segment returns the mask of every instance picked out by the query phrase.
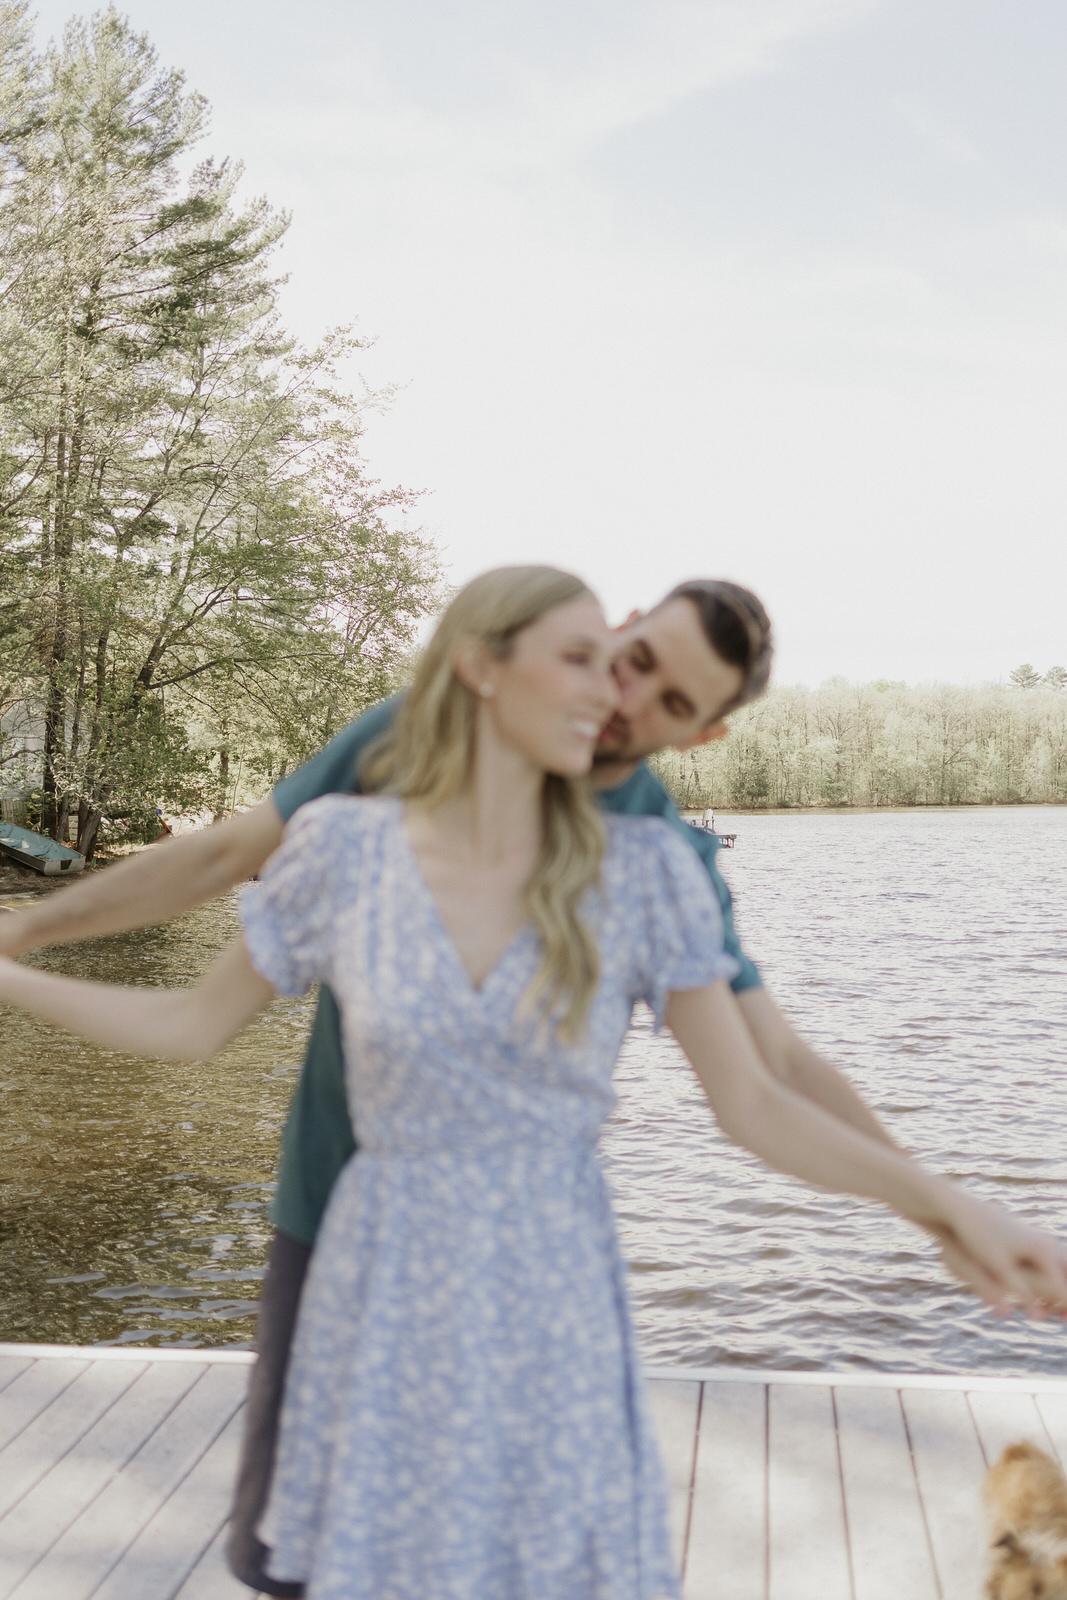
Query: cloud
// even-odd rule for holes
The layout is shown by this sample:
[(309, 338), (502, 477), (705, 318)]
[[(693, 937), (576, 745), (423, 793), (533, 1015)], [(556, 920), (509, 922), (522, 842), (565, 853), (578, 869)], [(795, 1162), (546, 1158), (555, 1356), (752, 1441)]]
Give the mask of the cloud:
[(975, 164), (981, 162), (983, 158), (975, 142), (941, 114), (912, 102), (895, 99), (890, 103), (900, 122), (923, 140), (925, 144), (941, 158), (952, 163)]
[(507, 119), (528, 136), (520, 145), (534, 160), (566, 159), (625, 128), (662, 115), (684, 99), (720, 84), (776, 69), (787, 46), (813, 34), (860, 21), (877, 7), (877, 0), (671, 0), (621, 9), (627, 25), (610, 29), (604, 47), (581, 70), (525, 71), (525, 88)]
[[(374, 34), (342, 49), (317, 73), (316, 99), (273, 103), (264, 136), (276, 150), (310, 150), (333, 166), (353, 165), (383, 171), (412, 166), (453, 174), (476, 171), (507, 180), (558, 171), (618, 132), (664, 114), (689, 97), (725, 82), (775, 70), (788, 46), (814, 34), (857, 23), (879, 7), (880, 0), (642, 0), (609, 6), (570, 5), (558, 29), (548, 28), (552, 48), (526, 52), (516, 19), (531, 7), (508, 7), (512, 36), (480, 35), (472, 23), (442, 43), (441, 72), (446, 75), (462, 43), (475, 52), (464, 60), (464, 93), (441, 100), (423, 93), (423, 73), (413, 72), (407, 53), (390, 51)], [(418, 33), (420, 8), (408, 6), (404, 25)]]

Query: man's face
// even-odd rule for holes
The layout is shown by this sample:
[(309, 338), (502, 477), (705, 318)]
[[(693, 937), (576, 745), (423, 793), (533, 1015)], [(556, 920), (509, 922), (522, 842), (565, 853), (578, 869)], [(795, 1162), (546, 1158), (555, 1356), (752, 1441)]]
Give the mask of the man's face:
[(694, 603), (678, 597), (623, 625), (617, 632), (618, 650), (612, 665), (620, 696), (619, 707), (603, 730), (596, 748), (595, 764), (635, 763), (667, 746), (684, 749), (726, 732), (721, 711), (739, 691), (744, 678), (741, 669), (720, 659), (707, 640)]

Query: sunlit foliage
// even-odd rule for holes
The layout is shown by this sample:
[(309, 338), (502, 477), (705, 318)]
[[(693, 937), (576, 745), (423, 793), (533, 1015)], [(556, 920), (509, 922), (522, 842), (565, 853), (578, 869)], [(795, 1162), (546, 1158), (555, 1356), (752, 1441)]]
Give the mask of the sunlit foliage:
[(342, 329), (305, 351), (279, 325), (273, 253), (289, 222), (263, 199), (240, 202), (238, 166), (188, 157), (206, 129), (207, 107), (114, 9), (68, 26), (62, 45), (36, 57), (21, 3), (0, 5), (0, 542), (0, 705), (28, 707), (39, 729), (25, 780), (39, 785), (41, 825), (58, 836), (76, 816), (78, 847), (91, 852), (101, 817), (231, 804), (237, 768), (269, 775), (303, 758), (359, 710), (388, 690), (420, 619), (435, 604), (438, 573), (433, 549), (405, 524), (415, 497), (401, 489), (384, 490), (369, 477), (359, 449), (366, 411), (375, 397), (351, 398), (338, 373), (362, 342)]
[(731, 716), (729, 737), (684, 753), (668, 752), (657, 761), (658, 770), (679, 803), (688, 807), (896, 806), (1067, 802), (1067, 696), (1051, 685), (1022, 691), (1016, 688), (969, 688), (938, 684), (920, 687), (884, 682), (856, 685), (836, 680), (818, 689), (782, 687)]

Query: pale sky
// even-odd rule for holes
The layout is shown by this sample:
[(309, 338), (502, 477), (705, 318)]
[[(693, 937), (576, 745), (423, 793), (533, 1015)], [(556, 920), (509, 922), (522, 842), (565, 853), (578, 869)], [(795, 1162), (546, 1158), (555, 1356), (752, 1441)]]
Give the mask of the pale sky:
[[(995, 681), (1020, 662), (1067, 665), (1067, 97), (1067, 8), (1061, 0), (414, 0), (130, 0), (128, 16), (214, 105), (205, 152), (244, 160), (247, 190), (294, 212), (284, 252), (286, 321), (304, 339), (352, 318), (378, 341), (360, 365), (369, 383), (403, 385), (390, 412), (369, 427), (366, 453), (376, 476), (428, 491), (421, 514), (459, 583), (488, 564), (541, 559), (578, 569), (598, 587), (614, 620), (688, 575), (725, 575), (755, 587), (773, 615), (779, 639), (778, 681), (817, 683), (829, 676)], [(60, 30), (72, 6), (52, 0), (38, 6), (40, 40)]]

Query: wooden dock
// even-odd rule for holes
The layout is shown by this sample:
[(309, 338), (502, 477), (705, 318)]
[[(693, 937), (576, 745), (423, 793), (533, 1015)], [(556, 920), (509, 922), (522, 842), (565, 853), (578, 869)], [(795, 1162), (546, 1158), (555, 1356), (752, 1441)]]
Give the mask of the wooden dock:
[[(979, 1600), (983, 1564), (979, 1486), (986, 1468), (1009, 1442), (1026, 1436), (1067, 1461), (1067, 1380), (653, 1369), (653, 1400), (672, 1489), (675, 1536), (684, 1561), (686, 1600)], [(244, 1352), (0, 1345), (0, 1600), (250, 1600), (250, 1592), (230, 1577), (222, 1560), (222, 1541), (250, 1356)]]
[(685, 816), (683, 820), (698, 831), (707, 833), (713, 837), (721, 848), (734, 848), (737, 837), (737, 833), (724, 833), (712, 828), (707, 827), (699, 817)]

